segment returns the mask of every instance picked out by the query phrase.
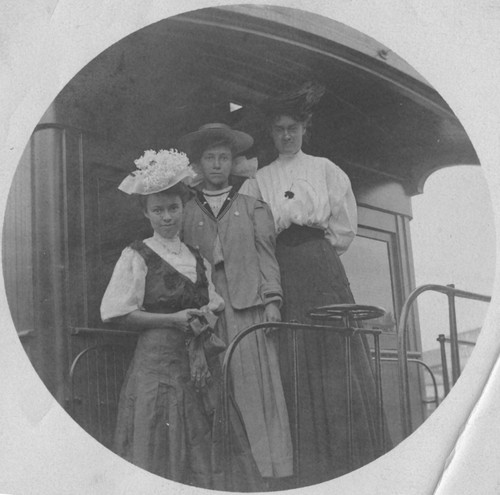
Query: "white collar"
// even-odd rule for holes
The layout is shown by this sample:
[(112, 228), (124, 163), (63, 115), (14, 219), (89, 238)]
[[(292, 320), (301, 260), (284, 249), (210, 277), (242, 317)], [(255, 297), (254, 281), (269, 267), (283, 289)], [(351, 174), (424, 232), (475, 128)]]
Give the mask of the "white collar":
[(281, 154), (279, 155), (277, 160), (281, 163), (289, 163), (301, 158), (305, 156), (304, 152), (300, 149), (297, 153), (291, 154)]
[(229, 193), (232, 188), (232, 186), (230, 185), (220, 190), (215, 190), (217, 191), (212, 190), (208, 190), (204, 189), (202, 191), (205, 196), (217, 196)]
[(162, 236), (156, 232), (154, 232), (153, 237), (154, 241), (158, 243), (168, 251), (172, 254), (179, 254), (182, 248), (182, 244), (178, 233), (172, 238), (166, 238)]

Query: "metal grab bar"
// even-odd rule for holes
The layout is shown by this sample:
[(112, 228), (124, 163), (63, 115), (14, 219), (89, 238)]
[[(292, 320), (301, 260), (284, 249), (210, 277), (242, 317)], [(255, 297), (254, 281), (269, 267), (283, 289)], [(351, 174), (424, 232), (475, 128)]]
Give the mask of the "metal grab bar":
[[(447, 343), (451, 344), (452, 340), (444, 335), (445, 334), (440, 334), (436, 340), (439, 342), (440, 346), (441, 364), (443, 377), (444, 395), (446, 396), (450, 391), (450, 383), (449, 378), (446, 352), (445, 344)], [(473, 347), (477, 344), (474, 342), (463, 340), (457, 340), (456, 343), (463, 346)]]
[[(408, 357), (408, 362), (416, 364), (424, 368), (429, 374), (431, 378), (433, 386), (434, 394), (434, 399), (422, 401), (427, 404), (434, 403), (437, 408), (439, 404), (439, 396), (437, 383), (435, 375), (430, 366), (420, 359)], [(399, 361), (397, 357), (390, 357), (382, 356), (380, 361), (387, 362), (393, 362), (397, 363)]]
[[(117, 352), (125, 353), (131, 350), (131, 347), (126, 345), (114, 343), (97, 343), (89, 346), (85, 348), (76, 355), (71, 364), (68, 376), (69, 393), (70, 397), (69, 412), (71, 416), (74, 416), (74, 405), (76, 398), (74, 395), (75, 389), (74, 385), (75, 375), (78, 366), (84, 357), (93, 351), (102, 352), (112, 351), (113, 355)], [(122, 355), (120, 359), (120, 370), (122, 375), (124, 376), (126, 371), (125, 363)], [(112, 363), (115, 368), (116, 366), (116, 360)], [(105, 376), (105, 382), (107, 382), (107, 376)], [(99, 388), (99, 383), (96, 384)], [(114, 371), (116, 375), (116, 369)]]
[(408, 341), (407, 322), (411, 308), (418, 296), (424, 292), (429, 291), (437, 292), (445, 294), (448, 298), (450, 333), (452, 370), (453, 384), (457, 381), (460, 374), (460, 369), (457, 328), (455, 301), (456, 297), (487, 302), (491, 302), (491, 297), (484, 295), (467, 291), (456, 289), (453, 284), (447, 285), (428, 284), (416, 288), (410, 294), (403, 305), (397, 331), (398, 339), (399, 381), (399, 386), (400, 404), (402, 417), (403, 435), (405, 438), (411, 433), (412, 429), (411, 409), (409, 389), (409, 376), (407, 356), (408, 352)]
[[(227, 467), (231, 450), (229, 398), (230, 363), (235, 349), (239, 342), (250, 333), (263, 329), (285, 330), (292, 331), (293, 360), (294, 364), (293, 369), (295, 414), (298, 412), (298, 371), (296, 330), (322, 330), (333, 331), (345, 337), (346, 343), (347, 393), (349, 398), (350, 392), (350, 375), (351, 371), (349, 367), (350, 357), (348, 349), (350, 349), (350, 337), (357, 333), (373, 335), (375, 343), (375, 365), (374, 374), (376, 390), (377, 412), (378, 418), (379, 448), (380, 454), (385, 453), (385, 439), (383, 415), (383, 404), (381, 380), (379, 336), (382, 332), (378, 329), (336, 326), (298, 323), (294, 322), (266, 322), (253, 325), (241, 331), (235, 336), (226, 349), (222, 367), (222, 420), (224, 425), (223, 440), (224, 472), (226, 489), (231, 489), (231, 474)], [(294, 436), (297, 453), (299, 448), (299, 439), (298, 418), (296, 415), (295, 420)], [(298, 455), (294, 454), (294, 476), (300, 480), (300, 471), (298, 463)], [(352, 432), (349, 432), (349, 454), (351, 463), (352, 451)], [(352, 427), (350, 404), (348, 404), (348, 429)]]
[[(458, 339), (457, 342), (460, 345), (474, 347), (475, 347), (476, 343), (477, 342), (470, 341), (468, 340)], [(451, 341), (451, 339), (443, 334), (442, 335), (444, 344), (445, 343), (450, 343)]]

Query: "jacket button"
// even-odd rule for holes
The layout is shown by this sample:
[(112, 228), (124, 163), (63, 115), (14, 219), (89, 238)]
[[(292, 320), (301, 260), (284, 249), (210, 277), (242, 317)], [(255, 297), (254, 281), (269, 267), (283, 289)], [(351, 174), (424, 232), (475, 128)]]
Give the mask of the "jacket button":
[(205, 225), (204, 224), (203, 220), (202, 222), (201, 220), (198, 225), (201, 226)]
[(237, 216), (241, 215), (240, 214), (239, 211), (235, 211), (234, 215)]

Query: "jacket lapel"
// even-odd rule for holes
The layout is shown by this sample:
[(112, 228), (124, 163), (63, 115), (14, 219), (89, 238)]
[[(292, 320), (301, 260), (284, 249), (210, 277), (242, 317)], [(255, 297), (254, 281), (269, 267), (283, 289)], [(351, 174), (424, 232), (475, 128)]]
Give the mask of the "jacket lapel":
[(211, 219), (216, 221), (221, 219), (229, 209), (237, 194), (238, 188), (233, 186), (225, 200), (216, 218), (214, 214), (202, 191), (197, 189), (195, 198), (198, 205), (206, 215), (208, 215)]

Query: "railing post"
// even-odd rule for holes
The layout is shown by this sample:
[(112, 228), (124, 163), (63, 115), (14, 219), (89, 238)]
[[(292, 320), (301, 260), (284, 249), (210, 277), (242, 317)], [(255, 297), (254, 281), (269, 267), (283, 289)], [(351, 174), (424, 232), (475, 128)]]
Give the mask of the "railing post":
[[(298, 348), (297, 329), (291, 329), (292, 335), (293, 367), (293, 377), (294, 391), (293, 395), (294, 405), (294, 429), (293, 433), (295, 442), (295, 449), (293, 463), (294, 461), (294, 475), (298, 486), (300, 486), (301, 479), (300, 472), (300, 459), (299, 461), (300, 446), (299, 411), (299, 371)], [(292, 323), (298, 323), (295, 319)]]
[[(452, 370), (452, 383), (455, 384), (459, 377), (461, 372), (460, 369), (460, 363), (458, 339), (458, 335), (455, 302), (455, 294), (451, 291), (447, 294), (449, 306), (449, 315), (450, 337), (451, 364)], [(456, 288), (454, 284), (446, 285), (452, 289)]]
[(442, 367), (442, 371), (444, 391), (444, 395), (447, 396), (450, 390), (450, 385), (448, 371), (445, 342), (446, 342), (446, 338), (444, 334), (440, 334), (437, 339), (440, 344), (441, 361)]
[(399, 380), (400, 409), (401, 413), (403, 436), (405, 438), (409, 436), (412, 430), (411, 406), (410, 402), (409, 385), (409, 373), (407, 357), (407, 334), (406, 327), (407, 319), (411, 305), (418, 292), (415, 290), (408, 298), (403, 306), (398, 327), (398, 358)]
[(383, 400), (382, 379), (381, 360), (380, 341), (378, 333), (374, 333), (373, 336), (374, 341), (375, 363), (376, 398), (377, 404), (377, 409), (379, 436), (380, 454), (382, 455), (386, 450), (384, 419)]
[(352, 470), (354, 465), (353, 458), (353, 428), (352, 405), (352, 383), (351, 370), (352, 366), (351, 345), (351, 336), (348, 329), (344, 336), (345, 346), (346, 374), (346, 391), (347, 397), (346, 403), (348, 444), (348, 460), (350, 469)]

